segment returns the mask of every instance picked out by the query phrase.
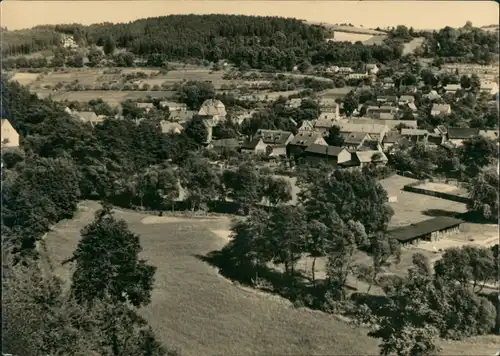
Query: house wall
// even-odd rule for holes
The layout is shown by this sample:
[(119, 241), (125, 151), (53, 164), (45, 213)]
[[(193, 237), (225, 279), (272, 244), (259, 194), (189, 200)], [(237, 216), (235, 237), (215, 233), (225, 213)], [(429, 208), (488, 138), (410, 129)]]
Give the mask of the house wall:
[(463, 145), (463, 141), (465, 140), (462, 139), (450, 139), (449, 141), (454, 144), (454, 145), (458, 147)]
[(314, 143), (315, 144), (323, 145), (327, 146), (328, 145), (324, 138), (322, 137), (318, 137)]
[(342, 150), (338, 156), (337, 159), (337, 163), (342, 163), (347, 162), (351, 160), (351, 154), (346, 150)]
[(19, 135), (17, 132), (8, 121), (3, 124), (2, 123), (1, 132), (2, 147), (19, 147)]
[(386, 151), (390, 149), (390, 148), (394, 146), (394, 143), (390, 142), (392, 143), (383, 143), (383, 150)]
[(287, 155), (287, 151), (286, 146), (273, 146), (272, 148), (271, 155), (274, 156), (285, 156)]
[(257, 144), (257, 145), (254, 150), (254, 153), (259, 154), (266, 154), (267, 152), (268, 145), (261, 141)]
[(433, 232), (430, 235), (430, 241), (433, 242), (438, 241), (442, 238), (444, 238), (448, 236), (460, 233), (461, 229), (461, 225), (457, 225), (457, 226)]

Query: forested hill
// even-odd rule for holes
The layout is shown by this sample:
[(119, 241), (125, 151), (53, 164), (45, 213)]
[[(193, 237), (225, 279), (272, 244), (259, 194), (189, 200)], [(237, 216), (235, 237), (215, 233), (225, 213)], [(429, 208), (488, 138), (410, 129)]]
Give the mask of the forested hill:
[(355, 65), (359, 63), (376, 62), (386, 63), (402, 58), (404, 43), (418, 36), (424, 36), (426, 40), (425, 51), (421, 55), (425, 57), (443, 57), (451, 60), (462, 59), (474, 62), (492, 63), (498, 55), (498, 34), (467, 26), (459, 29), (446, 28), (430, 33), (412, 33), (404, 26), (399, 26), (383, 44), (366, 46), (361, 43), (335, 42), (324, 41), (330, 30), (322, 26), (309, 24), (297, 19), (288, 18), (234, 15), (171, 15), (161, 17), (142, 19), (123, 24), (104, 23), (87, 26), (75, 24), (39, 26), (31, 30), (19, 31), (4, 31), (2, 54), (7, 55), (26, 54), (40, 50), (52, 48), (61, 34), (72, 35), (80, 46), (103, 46), (106, 53), (112, 55), (115, 48), (131, 52), (136, 57), (147, 59), (151, 66), (157, 66), (167, 61), (195, 59), (215, 62), (221, 59), (229, 60), (238, 66), (242, 65), (260, 69), (290, 70), (296, 65), (306, 62), (313, 64)]

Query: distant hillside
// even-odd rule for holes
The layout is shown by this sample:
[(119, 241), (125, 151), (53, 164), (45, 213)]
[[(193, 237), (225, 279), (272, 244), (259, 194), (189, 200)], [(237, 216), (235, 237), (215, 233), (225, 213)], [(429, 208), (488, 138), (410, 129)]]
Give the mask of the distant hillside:
[(489, 26), (485, 26), (481, 27), (482, 30), (494, 32), (498, 32), (500, 28), (500, 25), (487, 25)]
[(328, 29), (333, 31), (349, 33), (369, 35), (385, 35), (386, 33), (387, 32), (377, 30), (360, 27), (346, 25), (328, 24), (329, 23), (316, 22), (304, 21), (307, 23), (311, 25), (316, 25), (323, 26)]

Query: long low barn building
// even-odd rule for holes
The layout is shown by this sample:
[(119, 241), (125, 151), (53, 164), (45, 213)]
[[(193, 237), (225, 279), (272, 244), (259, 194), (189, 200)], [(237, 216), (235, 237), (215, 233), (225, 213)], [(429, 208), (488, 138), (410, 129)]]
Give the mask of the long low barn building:
[(442, 237), (452, 234), (459, 233), (461, 226), (465, 221), (451, 217), (437, 217), (388, 231), (388, 234), (403, 244), (416, 244), (423, 241), (433, 242), (438, 240)]

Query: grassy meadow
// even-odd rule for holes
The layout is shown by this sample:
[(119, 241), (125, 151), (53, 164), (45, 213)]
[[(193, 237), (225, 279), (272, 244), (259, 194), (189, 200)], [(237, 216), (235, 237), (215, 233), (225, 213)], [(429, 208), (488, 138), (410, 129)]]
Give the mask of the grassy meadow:
[[(141, 235), (144, 258), (157, 267), (152, 303), (141, 311), (163, 342), (171, 347), (180, 349), (184, 355), (270, 355), (274, 354), (343, 355), (377, 354), (377, 341), (366, 336), (367, 330), (355, 328), (337, 317), (303, 308), (295, 308), (285, 299), (235, 284), (224, 278), (212, 267), (201, 260), (198, 256), (223, 247), (227, 240), (230, 221), (228, 217), (218, 216), (202, 218), (160, 217), (127, 211), (116, 210), (116, 216), (127, 221), (131, 230)], [(74, 219), (60, 222), (44, 239), (45, 260), (52, 266), (53, 271), (65, 281), (67, 287), (71, 274), (71, 266), (61, 266), (62, 261), (70, 256), (78, 243), (80, 229), (93, 220), (93, 213), (100, 206), (95, 202), (83, 202)], [(488, 355), (496, 352), (500, 338), (493, 336), (475, 338), (465, 342), (452, 342), (446, 341), (442, 343), (445, 355)]]

